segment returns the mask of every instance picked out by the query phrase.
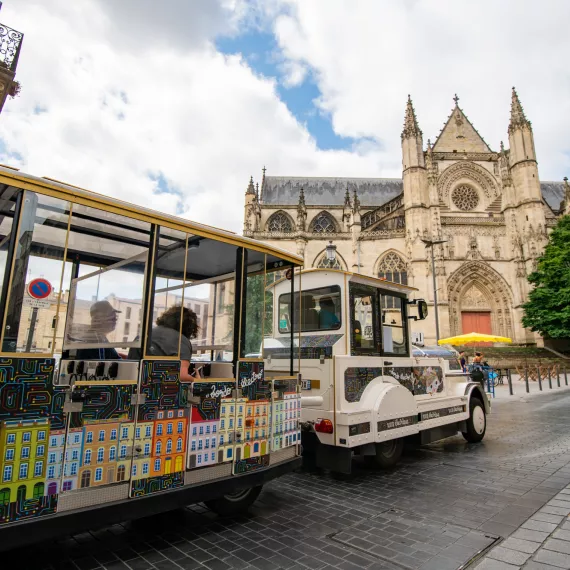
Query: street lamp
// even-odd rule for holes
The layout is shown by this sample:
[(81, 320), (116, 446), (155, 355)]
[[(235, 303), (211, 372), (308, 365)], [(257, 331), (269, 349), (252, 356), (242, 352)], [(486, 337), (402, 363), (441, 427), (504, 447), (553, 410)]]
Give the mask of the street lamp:
[(436, 245), (445, 243), (449, 240), (432, 240), (420, 239), (425, 245), (426, 248), (431, 248), (432, 273), (434, 294), (434, 309), (436, 329), (436, 344), (439, 340), (439, 320), (438, 316), (437, 293), (437, 289), (435, 272), (435, 268), (434, 253), (433, 246)]
[(331, 240), (330, 242), (329, 240), (329, 244), (327, 245), (325, 250), (327, 259), (331, 267), (333, 266), (336, 258), (336, 247)]

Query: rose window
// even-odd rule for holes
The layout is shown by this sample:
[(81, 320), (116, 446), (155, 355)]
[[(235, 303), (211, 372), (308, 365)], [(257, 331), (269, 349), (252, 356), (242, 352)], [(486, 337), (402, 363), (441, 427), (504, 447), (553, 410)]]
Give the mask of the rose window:
[(469, 186), (462, 185), (455, 188), (452, 192), (451, 198), (454, 205), (459, 209), (465, 211), (473, 210), (479, 204), (479, 196), (477, 191), (473, 188)]

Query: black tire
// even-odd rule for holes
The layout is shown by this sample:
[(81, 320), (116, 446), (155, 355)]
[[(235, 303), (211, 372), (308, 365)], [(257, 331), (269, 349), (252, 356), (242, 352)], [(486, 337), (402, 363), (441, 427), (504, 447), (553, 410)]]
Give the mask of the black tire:
[(472, 397), (470, 401), (470, 412), (469, 417), (466, 421), (467, 431), (461, 433), (467, 442), (472, 443), (476, 443), (482, 440), (486, 431), (486, 415), (484, 406), (480, 399), (476, 397)]
[(375, 465), (385, 469), (393, 468), (398, 462), (402, 454), (404, 444), (404, 440), (402, 438), (398, 438), (384, 442), (375, 444), (376, 448), (376, 455), (373, 456)]
[(255, 501), (259, 495), (262, 489), (262, 484), (261, 485), (245, 489), (211, 500), (205, 502), (206, 506), (220, 516), (232, 516), (246, 512)]

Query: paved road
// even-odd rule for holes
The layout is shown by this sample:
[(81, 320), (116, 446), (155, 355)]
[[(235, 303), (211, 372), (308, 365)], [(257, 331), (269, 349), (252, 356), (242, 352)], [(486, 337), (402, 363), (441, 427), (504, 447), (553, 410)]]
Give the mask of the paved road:
[(249, 517), (224, 520), (197, 506), (163, 516), (82, 534), (54, 544), (45, 544), (4, 555), (1, 567), (60, 570), (128, 570), (259, 569), (388, 570), (456, 570), (475, 558), (480, 552), (508, 536), (570, 482), (570, 391), (557, 391), (522, 400), (496, 400), (484, 443), (468, 446), (460, 436), (424, 448), (408, 451), (400, 466), (392, 472), (375, 471), (358, 464), (355, 477), (346, 482), (307, 472), (291, 474), (269, 485)]

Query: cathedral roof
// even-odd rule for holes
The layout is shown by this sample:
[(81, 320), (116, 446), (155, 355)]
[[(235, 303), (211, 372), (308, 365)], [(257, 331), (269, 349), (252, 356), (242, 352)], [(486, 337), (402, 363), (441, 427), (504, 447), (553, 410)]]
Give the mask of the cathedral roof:
[(560, 208), (560, 204), (564, 198), (564, 182), (557, 182), (547, 181), (540, 183), (543, 198), (553, 211), (557, 212)]
[[(399, 195), (403, 192), (403, 179), (389, 178), (362, 178), (306, 177), (266, 176), (263, 191), (263, 204), (267, 206), (294, 206), (298, 204), (300, 191), (303, 187), (306, 206), (344, 206), (347, 186), (352, 191), (356, 190), (361, 206), (365, 208), (380, 206)], [(543, 198), (550, 208), (556, 212), (560, 209), (560, 204), (564, 197), (564, 182), (545, 181), (540, 183)]]
[(433, 152), (467, 152), (490, 153), (492, 152), (488, 145), (474, 127), (458, 104), (459, 99), (456, 94), (454, 99), (455, 105), (444, 127), (440, 133), (433, 147)]
[(298, 205), (300, 188), (304, 189), (306, 206), (318, 205), (343, 206), (347, 187), (352, 191), (356, 191), (362, 207), (376, 207), (383, 204), (402, 193), (403, 189), (403, 183), (401, 179), (389, 178), (364, 178), (292, 177), (266, 176), (262, 192), (263, 205)]

